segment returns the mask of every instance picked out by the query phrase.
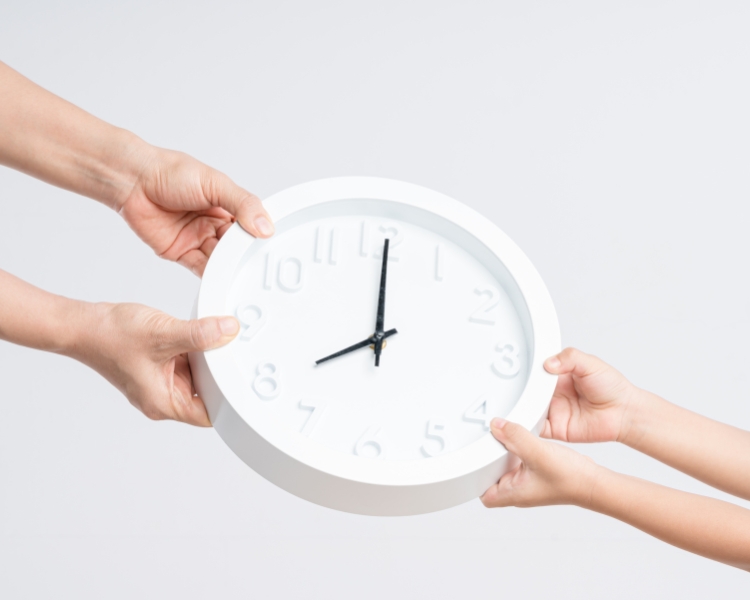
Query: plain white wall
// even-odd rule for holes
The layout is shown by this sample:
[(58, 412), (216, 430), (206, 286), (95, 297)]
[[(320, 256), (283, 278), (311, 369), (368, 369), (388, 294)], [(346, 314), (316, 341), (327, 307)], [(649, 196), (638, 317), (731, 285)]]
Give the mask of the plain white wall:
[[(749, 281), (750, 6), (744, 1), (554, 2), (313, 2), (143, 1), (123, 3), (5, 0), (0, 11), (0, 58), (50, 90), (155, 144), (185, 151), (224, 171), (261, 197), (302, 181), (338, 175), (374, 175), (406, 180), (449, 194), (491, 218), (524, 249), (544, 277), (558, 309), (565, 343), (602, 356), (641, 386), (711, 417), (750, 429)], [(96, 373), (66, 359), (0, 343), (0, 598), (469, 598), (746, 598), (748, 574), (682, 552), (608, 518), (571, 507), (488, 511), (477, 501), (440, 513), (411, 518), (377, 519), (338, 513), (294, 498), (263, 480), (237, 459), (213, 431), (147, 421)], [(138, 301), (181, 316), (187, 316), (199, 282), (181, 267), (159, 260), (106, 207), (0, 168), (0, 267), (50, 291), (87, 300)], [(577, 449), (614, 469), (698, 493), (727, 497), (626, 448), (600, 444)]]

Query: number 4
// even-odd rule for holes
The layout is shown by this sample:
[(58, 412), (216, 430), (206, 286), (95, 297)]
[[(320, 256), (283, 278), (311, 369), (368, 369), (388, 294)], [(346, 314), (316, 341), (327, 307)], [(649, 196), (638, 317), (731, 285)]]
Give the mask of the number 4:
[(475, 422), (481, 423), (485, 429), (489, 430), (491, 421), (494, 415), (490, 414), (488, 404), (491, 400), (490, 396), (485, 394), (481, 396), (467, 408), (463, 415), (465, 420)]

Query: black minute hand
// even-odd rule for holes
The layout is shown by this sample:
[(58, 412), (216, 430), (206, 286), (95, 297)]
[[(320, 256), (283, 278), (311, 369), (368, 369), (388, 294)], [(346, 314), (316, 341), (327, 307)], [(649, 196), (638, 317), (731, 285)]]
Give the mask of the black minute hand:
[(383, 346), (384, 320), (386, 289), (387, 268), (389, 245), (389, 239), (385, 238), (384, 243), (378, 304), (376, 322), (376, 328), (374, 336), (375, 340), (374, 348), (375, 356), (375, 366), (379, 366), (380, 358)]

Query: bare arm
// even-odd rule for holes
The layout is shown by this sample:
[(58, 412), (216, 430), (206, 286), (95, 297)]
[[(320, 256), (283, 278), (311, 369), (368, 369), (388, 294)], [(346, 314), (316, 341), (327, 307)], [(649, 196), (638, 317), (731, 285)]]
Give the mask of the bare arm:
[(739, 568), (750, 571), (750, 511), (720, 500), (676, 490), (636, 478), (617, 473), (601, 468), (588, 505), (584, 507), (620, 520), (670, 544), (696, 554)]
[(55, 185), (98, 200), (118, 212), (139, 237), (162, 258), (179, 262), (200, 276), (215, 246), (236, 218), (249, 233), (258, 237), (268, 237), (275, 232), (270, 218), (257, 197), (240, 187), (224, 174), (185, 154), (152, 146), (126, 130), (108, 124), (38, 86), (0, 61), (0, 164), (14, 168)]
[(0, 271), (0, 339), (21, 345), (62, 354), (76, 359), (97, 371), (120, 390), (134, 406), (152, 419), (173, 419), (208, 427), (210, 423), (201, 399), (196, 396), (186, 355), (188, 351), (205, 350), (225, 344), (234, 338), (240, 327), (233, 317), (214, 317), (190, 321), (182, 321), (150, 308), (135, 304), (86, 303), (54, 295), (39, 289), (5, 272)]
[(130, 132), (110, 125), (40, 87), (0, 61), (0, 159), (0, 163), (21, 171), (52, 184), (98, 200), (112, 208), (123, 202), (134, 188), (139, 175), (150, 158), (149, 145)]
[(517, 424), (495, 419), (492, 424), (492, 434), (523, 462), (518, 467), (505, 475), (483, 495), (482, 500), (487, 507), (519, 506), (526, 507), (560, 504), (572, 504), (616, 518), (668, 543), (693, 553), (750, 571), (750, 511), (723, 501), (675, 490), (639, 479), (619, 474), (599, 466), (589, 459), (564, 446), (541, 440)]
[(750, 501), (750, 432), (705, 417), (675, 405), (649, 392), (643, 391), (633, 412), (621, 441), (627, 445), (714, 487)]
[(63, 353), (74, 346), (81, 320), (88, 304), (48, 293), (33, 286), (5, 272), (0, 270), (0, 339), (21, 345), (52, 352)]

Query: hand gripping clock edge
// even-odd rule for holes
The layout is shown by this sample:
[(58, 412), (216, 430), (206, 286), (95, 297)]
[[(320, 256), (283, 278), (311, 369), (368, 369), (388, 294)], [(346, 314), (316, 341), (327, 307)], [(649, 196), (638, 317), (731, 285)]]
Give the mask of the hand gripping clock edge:
[(378, 304), (376, 319), (376, 330), (374, 334), (366, 339), (358, 343), (316, 361), (316, 365), (369, 345), (373, 345), (375, 354), (375, 366), (379, 368), (380, 357), (383, 347), (384, 340), (388, 337), (397, 333), (395, 328), (384, 332), (385, 293), (386, 289), (387, 267), (389, 244), (389, 239), (385, 238), (384, 244)]

